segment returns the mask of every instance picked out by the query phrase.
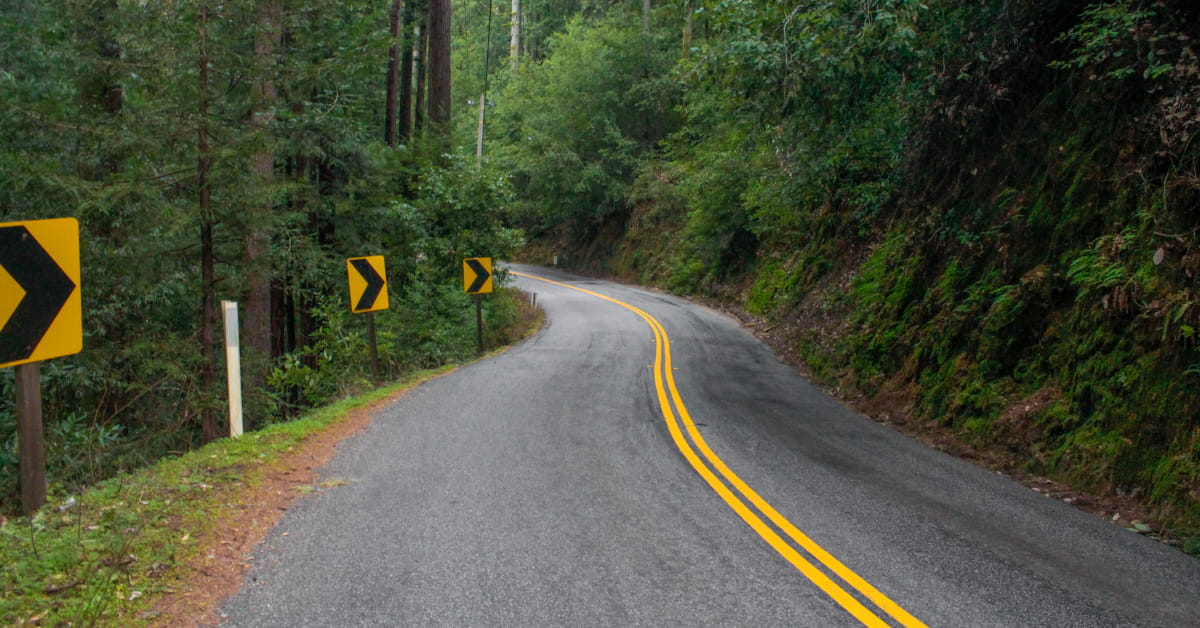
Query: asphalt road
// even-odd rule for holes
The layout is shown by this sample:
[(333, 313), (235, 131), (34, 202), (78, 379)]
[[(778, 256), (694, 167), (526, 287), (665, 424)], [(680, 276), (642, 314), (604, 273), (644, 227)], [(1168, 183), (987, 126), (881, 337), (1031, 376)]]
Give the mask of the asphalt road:
[(544, 331), (507, 352), (421, 386), (382, 411), (368, 429), (344, 443), (322, 474), (339, 487), (300, 500), (257, 551), (244, 587), (221, 608), (230, 626), (922, 626), (1200, 626), (1200, 561), (927, 447), (844, 408), (779, 361), (735, 321), (685, 300), (539, 268), (513, 267), (556, 283), (519, 276), (517, 285), (536, 294), (549, 319)]

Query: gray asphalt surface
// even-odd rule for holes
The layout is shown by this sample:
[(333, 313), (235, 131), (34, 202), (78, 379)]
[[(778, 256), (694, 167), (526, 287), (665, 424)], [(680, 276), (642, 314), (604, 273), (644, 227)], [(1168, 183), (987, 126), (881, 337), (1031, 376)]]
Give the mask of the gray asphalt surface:
[[(536, 294), (549, 319), (545, 330), (508, 352), (423, 385), (382, 411), (367, 430), (343, 443), (322, 476), (346, 484), (300, 499), (258, 550), (243, 588), (221, 608), (228, 626), (853, 626), (862, 624), (773, 549), (705, 483), (675, 446), (660, 410), (653, 377), (655, 340), (649, 325), (627, 309), (567, 288), (519, 277), (517, 285)], [(913, 441), (842, 407), (778, 360), (732, 319), (681, 299), (537, 268), (516, 269), (612, 296), (650, 313), (668, 333), (679, 392), (705, 440), (720, 459), (797, 528), (902, 608), (929, 626), (1200, 626), (1200, 561)], [(891, 625), (901, 625), (838, 579), (837, 583)]]

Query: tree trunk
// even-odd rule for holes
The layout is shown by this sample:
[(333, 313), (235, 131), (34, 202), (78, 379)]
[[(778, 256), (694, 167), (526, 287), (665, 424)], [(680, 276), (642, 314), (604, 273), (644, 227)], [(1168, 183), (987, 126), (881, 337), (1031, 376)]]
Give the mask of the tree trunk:
[(652, 12), (651, 5), (651, 0), (643, 0), (643, 33), (648, 35), (650, 31), (651, 13)]
[(410, 140), (412, 132), (413, 98), (413, 71), (415, 42), (418, 38), (411, 35), (415, 32), (414, 21), (414, 6), (417, 0), (408, 0), (404, 3), (401, 30), (407, 29), (407, 33), (402, 43), (402, 53), (399, 82), (400, 86), (398, 108), (398, 141), (406, 143)]
[(397, 147), (398, 127), (398, 100), (400, 52), (401, 18), (402, 0), (393, 0), (390, 18), (390, 31), (392, 42), (389, 52), (385, 106), (385, 142), (392, 148)]
[(692, 43), (693, 27), (693, 12), (691, 0), (686, 0), (684, 4), (685, 14), (685, 20), (683, 30), (682, 58), (687, 59), (690, 57), (690, 51)]
[(512, 0), (512, 18), (510, 44), (510, 58), (511, 68), (514, 72), (518, 70), (519, 64), (520, 45), (521, 37), (521, 17), (520, 0)]
[[(315, 313), (319, 303), (319, 293), (313, 286), (307, 286), (298, 295), (300, 312), (298, 324), (297, 347), (313, 346), (321, 322)], [(332, 212), (318, 203), (308, 204), (309, 230), (315, 237), (316, 244), (322, 249), (333, 250), (335, 243), (335, 224), (332, 217)], [(305, 352), (302, 362), (307, 366), (314, 369), (318, 368), (318, 357), (312, 352)], [(315, 175), (319, 177), (320, 167), (313, 168), (311, 163), (306, 160), (303, 167), (309, 172), (303, 176), (307, 179)]]
[[(119, 66), (121, 62), (121, 48), (117, 37), (120, 27), (111, 22), (117, 11), (117, 0), (105, 0), (87, 9), (86, 13), (78, 16), (77, 35), (90, 56), (94, 53), (95, 59), (88, 59), (89, 66), (78, 82), (81, 104), (93, 112), (114, 117), (122, 112), (124, 103), (123, 74)], [(99, 181), (104, 180), (111, 175), (122, 171), (122, 157), (111, 143), (104, 143), (101, 154), (95, 165), (81, 168), (78, 174)]]
[[(297, 311), (303, 304), (302, 295), (310, 289), (299, 279), (291, 276), (292, 270), (289, 270), (289, 276), (284, 285), (282, 329), (283, 333), (283, 353), (293, 353), (305, 344), (300, 344), (297, 319), (310, 313)], [(321, 210), (310, 207), (309, 199), (309, 169), (310, 157), (299, 151), (292, 157), (292, 171), (290, 175), (295, 187), (295, 192), (292, 198), (292, 215), (307, 215), (309, 226), (308, 236), (312, 242), (318, 241), (320, 236), (317, 223), (312, 217)], [(305, 113), (306, 101), (298, 95), (291, 104), (292, 115), (300, 120)], [(303, 132), (297, 132), (296, 137), (297, 146), (303, 141)]]
[(79, 37), (87, 42), (99, 61), (96, 67), (82, 79), (81, 92), (86, 102), (97, 110), (110, 115), (117, 115), (123, 109), (124, 99), (123, 87), (119, 80), (123, 73), (117, 67), (121, 59), (121, 50), (116, 35), (120, 27), (109, 23), (118, 9), (116, 0), (106, 0), (89, 10), (79, 25)]
[(207, 443), (221, 437), (214, 405), (207, 402), (215, 393), (218, 352), (215, 343), (215, 330), (217, 314), (215, 300), (215, 255), (213, 235), (214, 221), (211, 205), (211, 191), (209, 176), (213, 158), (209, 139), (208, 110), (209, 60), (207, 45), (208, 29), (208, 4), (201, 5), (199, 36), (199, 81), (197, 141), (198, 145), (198, 179), (201, 247), (201, 278), (202, 286), (200, 338), (201, 348), (200, 407), (202, 440)]
[(414, 115), (414, 128), (416, 132), (423, 132), (425, 123), (426, 64), (428, 41), (428, 11), (422, 11), (420, 21), (416, 29), (415, 37), (416, 45), (414, 49), (414, 65), (416, 69), (415, 96), (413, 111)]
[(286, 338), (287, 316), (286, 308), (287, 292), (287, 287), (285, 283), (286, 273), (283, 277), (273, 276), (271, 282), (270, 319), (271, 323), (270, 332), (270, 354), (273, 358), (281, 356), (287, 352)]
[(450, 31), (451, 9), (449, 0), (430, 0), (429, 5), (428, 50), (429, 94), (428, 113), (431, 124), (437, 134), (444, 136), (448, 134), (451, 115), (451, 44)]
[(247, 292), (245, 302), (245, 315), (242, 332), (243, 345), (252, 355), (248, 356), (248, 381), (251, 387), (259, 387), (265, 383), (265, 360), (272, 356), (271, 320), (272, 304), (272, 268), (270, 252), (270, 218), (272, 203), (270, 190), (274, 182), (274, 151), (269, 145), (269, 128), (278, 96), (274, 78), (275, 66), (274, 59), (282, 40), (282, 9), (280, 0), (269, 0), (260, 5), (254, 51), (255, 71), (259, 74), (252, 89), (252, 104), (250, 125), (259, 136), (260, 150), (251, 157), (251, 170), (258, 180), (264, 196), (249, 213), (244, 244), (244, 256)]
[(531, 32), (529, 26), (531, 24), (537, 24), (537, 16), (536, 12), (531, 13), (528, 7), (523, 10), (523, 28), (521, 46), (521, 54), (527, 58), (535, 58), (537, 53), (536, 44), (536, 29)]

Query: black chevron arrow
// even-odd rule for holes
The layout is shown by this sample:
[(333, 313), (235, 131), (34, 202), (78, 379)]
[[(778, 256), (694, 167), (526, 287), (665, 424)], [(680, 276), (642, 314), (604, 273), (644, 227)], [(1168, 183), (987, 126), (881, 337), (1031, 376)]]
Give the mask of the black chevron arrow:
[(28, 359), (75, 289), (75, 284), (23, 225), (0, 228), (0, 264), (26, 293), (6, 324), (0, 330), (0, 363)]
[(474, 294), (479, 292), (484, 286), (491, 275), (479, 261), (475, 259), (468, 259), (464, 261), (475, 272), (475, 280), (465, 292), (469, 294)]
[(355, 311), (369, 310), (374, 304), (385, 284), (385, 280), (376, 272), (367, 259), (361, 258), (350, 260), (350, 264), (357, 270), (360, 275), (367, 283), (366, 287), (360, 298), (354, 308)]

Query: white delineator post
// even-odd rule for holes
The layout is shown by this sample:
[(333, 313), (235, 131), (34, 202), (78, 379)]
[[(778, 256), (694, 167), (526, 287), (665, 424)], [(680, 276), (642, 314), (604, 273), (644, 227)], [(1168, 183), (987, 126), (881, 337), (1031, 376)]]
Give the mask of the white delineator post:
[(243, 432), (242, 397), (240, 370), (240, 350), (237, 303), (230, 301), (222, 301), (222, 306), (224, 317), (226, 352), (230, 427), (230, 437), (239, 437)]

